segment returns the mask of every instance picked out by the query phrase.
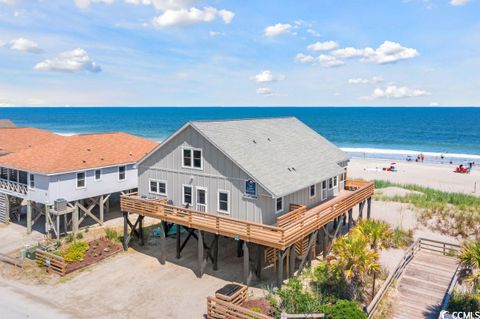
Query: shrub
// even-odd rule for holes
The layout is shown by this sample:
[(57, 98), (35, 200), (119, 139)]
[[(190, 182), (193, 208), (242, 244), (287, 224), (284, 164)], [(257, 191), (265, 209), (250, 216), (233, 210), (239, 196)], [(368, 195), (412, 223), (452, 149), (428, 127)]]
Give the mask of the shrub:
[(318, 298), (308, 291), (305, 291), (301, 281), (296, 277), (295, 277), (288, 280), (276, 294), (279, 298), (279, 300), (272, 300), (272, 304), (276, 310), (278, 315), (282, 312), (293, 314), (311, 313), (322, 312), (323, 307)]
[(115, 230), (111, 228), (105, 228), (105, 230), (106, 238), (112, 241), (119, 241), (119, 235), (116, 230)]
[(89, 249), (89, 245), (85, 242), (79, 241), (80, 242), (75, 242), (73, 243), (69, 246), (67, 248), (63, 254), (64, 260), (70, 263), (79, 262), (83, 260), (85, 256), (85, 251)]
[(448, 307), (448, 311), (451, 312), (459, 311), (464, 312), (474, 312), (480, 310), (480, 295), (471, 293), (462, 293), (455, 290), (450, 300)]
[(398, 227), (394, 229), (393, 234), (392, 243), (394, 248), (404, 248), (410, 246), (413, 242), (413, 230), (404, 230)]
[(76, 236), (76, 239), (79, 240), (83, 239), (83, 234), (79, 232)]
[(360, 319), (367, 319), (367, 316), (361, 308), (359, 304), (353, 301), (343, 300), (338, 300), (335, 304), (331, 306), (326, 308), (325, 311), (326, 319), (353, 319), (351, 318)]
[(344, 275), (343, 269), (334, 261), (330, 262), (322, 261), (313, 269), (312, 280), (311, 284), (313, 289), (318, 293), (322, 295), (326, 300), (331, 300), (348, 298), (349, 294), (349, 285)]

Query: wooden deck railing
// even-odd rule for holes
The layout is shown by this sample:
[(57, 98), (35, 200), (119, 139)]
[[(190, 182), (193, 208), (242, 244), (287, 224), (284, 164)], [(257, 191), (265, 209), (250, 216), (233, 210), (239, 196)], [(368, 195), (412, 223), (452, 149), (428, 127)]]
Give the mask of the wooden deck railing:
[(282, 227), (251, 222), (175, 206), (167, 204), (165, 200), (142, 199), (137, 195), (121, 195), (121, 210), (136, 214), (157, 218), (161, 220), (229, 237), (235, 238), (278, 249), (283, 250), (344, 213), (373, 195), (374, 188), (371, 182), (347, 181), (345, 186), (355, 190), (342, 192), (335, 198), (304, 212), (301, 207), (287, 214), (298, 214), (293, 218), (289, 219), (285, 217)]
[(26, 184), (24, 184), (7, 180), (3, 179), (0, 179), (0, 189), (2, 189), (11, 192), (21, 195), (25, 196), (28, 192), (28, 188)]

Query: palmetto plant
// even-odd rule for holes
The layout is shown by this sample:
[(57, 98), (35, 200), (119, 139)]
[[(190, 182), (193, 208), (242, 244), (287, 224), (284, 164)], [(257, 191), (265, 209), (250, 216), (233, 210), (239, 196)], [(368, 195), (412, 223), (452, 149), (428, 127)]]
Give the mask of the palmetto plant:
[(346, 278), (351, 281), (363, 282), (366, 274), (379, 271), (380, 267), (378, 263), (379, 254), (370, 248), (367, 239), (363, 236), (357, 236), (352, 234), (350, 236), (337, 239), (333, 245), (333, 251), (344, 270)]
[(370, 248), (377, 252), (383, 248), (387, 248), (391, 246), (393, 237), (393, 233), (389, 225), (384, 222), (377, 220), (362, 220), (355, 228), (353, 231), (353, 235), (359, 236), (363, 236), (369, 242)]
[(470, 242), (465, 242), (460, 253), (458, 258), (460, 265), (470, 270), (471, 274), (467, 277), (467, 281), (472, 283), (476, 292), (480, 284), (480, 241), (472, 241)]

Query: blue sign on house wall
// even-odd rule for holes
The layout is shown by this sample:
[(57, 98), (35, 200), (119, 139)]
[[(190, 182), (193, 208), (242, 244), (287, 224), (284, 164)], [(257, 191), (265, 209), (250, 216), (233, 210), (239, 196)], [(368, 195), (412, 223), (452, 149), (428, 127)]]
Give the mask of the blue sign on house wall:
[(253, 198), (257, 198), (256, 186), (256, 182), (252, 180), (246, 180), (245, 183), (245, 191), (244, 196), (246, 197)]

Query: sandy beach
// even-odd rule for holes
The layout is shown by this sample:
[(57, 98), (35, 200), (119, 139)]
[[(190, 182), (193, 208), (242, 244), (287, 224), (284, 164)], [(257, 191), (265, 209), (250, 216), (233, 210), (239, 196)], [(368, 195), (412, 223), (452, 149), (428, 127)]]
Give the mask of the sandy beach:
[(402, 184), (416, 184), (441, 190), (451, 192), (458, 192), (480, 196), (480, 168), (478, 165), (472, 170), (470, 174), (462, 174), (454, 173), (456, 166), (447, 164), (418, 163), (414, 162), (396, 161), (398, 170), (397, 172), (393, 172), (383, 171), (383, 168), (390, 166), (391, 160), (367, 159), (352, 158), (348, 169), (349, 178), (359, 178), (367, 180), (371, 180), (380, 179)]

